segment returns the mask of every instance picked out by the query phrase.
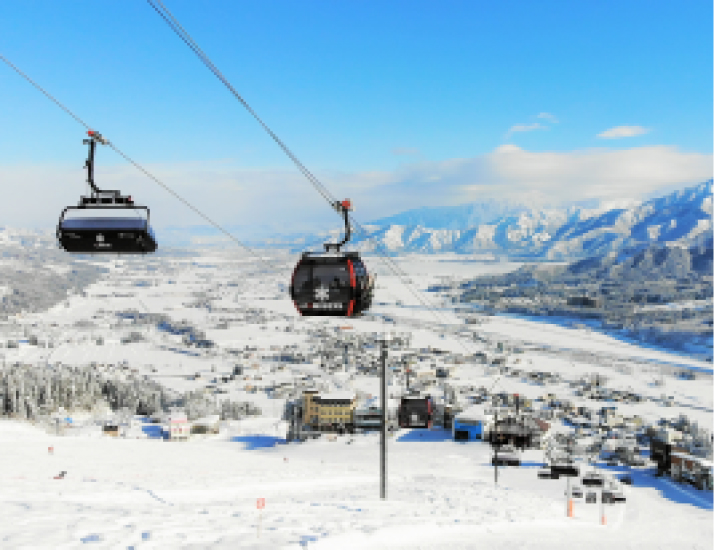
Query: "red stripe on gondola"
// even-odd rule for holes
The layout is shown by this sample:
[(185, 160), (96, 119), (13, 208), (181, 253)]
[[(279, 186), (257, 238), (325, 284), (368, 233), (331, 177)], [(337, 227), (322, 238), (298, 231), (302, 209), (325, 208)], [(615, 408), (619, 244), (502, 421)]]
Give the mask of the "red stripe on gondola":
[[(356, 282), (354, 269), (352, 260), (347, 259), (347, 264), (349, 269), (351, 294), (354, 296), (356, 291)], [(355, 303), (355, 299), (350, 299), (348, 310), (346, 316), (351, 316)]]
[(350, 285), (352, 289), (356, 289), (356, 282), (353, 264), (352, 260), (348, 260), (347, 263), (349, 268), (350, 278)]

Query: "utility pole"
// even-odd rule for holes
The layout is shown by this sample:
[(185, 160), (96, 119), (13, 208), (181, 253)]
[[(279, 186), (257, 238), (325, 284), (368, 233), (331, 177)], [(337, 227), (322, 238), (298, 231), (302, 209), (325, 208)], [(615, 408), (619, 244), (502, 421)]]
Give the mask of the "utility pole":
[(494, 448), (494, 463), (495, 485), (498, 481), (498, 448), (500, 444), (498, 434), (498, 418), (497, 409), (494, 412), (494, 430), (493, 434)]
[(348, 370), (348, 344), (344, 342), (344, 355), (343, 359), (344, 363), (344, 372), (346, 373)]
[(380, 341), (382, 346), (381, 353), (381, 441), (380, 466), (381, 470), (380, 481), (380, 498), (386, 500), (386, 455), (387, 433), (387, 386), (386, 375), (387, 343), (388, 341), (386, 337)]

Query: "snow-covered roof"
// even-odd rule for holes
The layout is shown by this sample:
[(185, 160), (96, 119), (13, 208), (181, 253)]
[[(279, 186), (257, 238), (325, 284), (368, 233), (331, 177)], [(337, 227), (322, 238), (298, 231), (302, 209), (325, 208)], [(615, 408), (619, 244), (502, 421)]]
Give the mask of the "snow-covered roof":
[(217, 424), (220, 420), (220, 415), (209, 415), (198, 419), (193, 422), (194, 425), (213, 425)]
[(483, 419), (487, 416), (490, 416), (490, 412), (488, 412), (485, 406), (481, 404), (477, 404), (469, 407), (460, 413), (456, 415), (456, 419), (461, 420), (478, 420)]
[[(379, 396), (375, 397), (369, 398), (359, 403), (356, 409), (356, 412), (366, 412), (371, 409), (375, 410), (381, 410), (381, 400)], [(391, 398), (387, 399), (388, 410), (396, 409), (399, 407), (400, 401), (397, 399)]]
[(320, 400), (350, 400), (354, 399), (356, 394), (351, 391), (340, 391), (336, 392), (328, 393), (319, 395)]

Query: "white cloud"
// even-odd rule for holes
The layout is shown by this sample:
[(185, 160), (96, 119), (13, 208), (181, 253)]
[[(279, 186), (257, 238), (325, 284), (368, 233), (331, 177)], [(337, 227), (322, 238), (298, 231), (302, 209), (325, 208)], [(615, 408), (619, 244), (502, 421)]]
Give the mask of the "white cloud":
[(598, 148), (565, 152), (532, 152), (511, 144), (504, 144), (491, 153), (472, 158), (414, 164), (394, 173), (383, 173), (372, 181), (374, 187), (360, 199), (364, 205), (362, 219), (367, 220), (421, 206), (453, 205), (493, 198), (541, 206), (550, 206), (577, 201), (603, 202), (642, 199), (661, 190), (699, 183), (712, 177), (712, 155), (682, 152), (675, 147), (657, 146), (617, 150)]
[(490, 177), (507, 194), (514, 196), (527, 196), (533, 201), (545, 203), (594, 199), (607, 201), (642, 197), (674, 182), (684, 184), (701, 182), (712, 177), (712, 156), (693, 153), (683, 153), (674, 147), (658, 146), (618, 150), (602, 149), (592, 149), (568, 152), (541, 152), (535, 153), (509, 146), (506, 150), (499, 148), (488, 159)]
[(504, 144), (500, 146), (494, 151), (497, 153), (503, 154), (508, 153), (517, 153), (523, 151), (521, 148), (516, 145), (512, 144)]
[(518, 124), (514, 125), (510, 128), (506, 134), (506, 137), (508, 137), (514, 133), (519, 132), (525, 132), (542, 129), (547, 129), (547, 127), (541, 124), (536, 122), (537, 123), (525, 124)]
[(550, 113), (544, 112), (542, 112), (537, 115), (537, 118), (543, 119), (548, 121), (552, 123), (558, 123), (559, 121), (556, 116)]
[(640, 126), (617, 126), (604, 131), (597, 135), (598, 138), (609, 139), (615, 139), (627, 137), (632, 137), (648, 133), (651, 130)]
[[(393, 171), (367, 171), (354, 173), (315, 171), (316, 175), (337, 199), (350, 198), (355, 203), (357, 219), (362, 223), (413, 208), (425, 206), (453, 205), (493, 198), (544, 206), (573, 201), (613, 201), (651, 196), (665, 189), (697, 183), (712, 178), (712, 155), (682, 152), (675, 147), (659, 146), (619, 149), (598, 148), (565, 152), (532, 152), (507, 143), (490, 153), (471, 158), (449, 159), (437, 162), (414, 162)], [(227, 162), (186, 162), (169, 165), (145, 165), (148, 170), (190, 203), (221, 225), (246, 228), (234, 234), (239, 240), (252, 238), (252, 231), (271, 227), (281, 233), (341, 228), (340, 220), (308, 182), (295, 170), (246, 170)], [(0, 166), (0, 181), (6, 193), (5, 200), (0, 202), (0, 219), (4, 227), (54, 228), (64, 206), (76, 204), (81, 194), (86, 193), (85, 172), (78, 166)], [(154, 227), (208, 225), (205, 220), (131, 166), (105, 167), (95, 175), (100, 187), (118, 189), (133, 196), (138, 203), (150, 206)]]

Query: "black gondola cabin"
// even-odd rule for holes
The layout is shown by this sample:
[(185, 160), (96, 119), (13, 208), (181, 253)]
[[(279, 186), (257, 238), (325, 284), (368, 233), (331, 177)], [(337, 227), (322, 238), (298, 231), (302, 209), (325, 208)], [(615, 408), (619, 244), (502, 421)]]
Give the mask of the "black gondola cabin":
[(433, 403), (430, 396), (421, 397), (411, 396), (403, 396), (401, 400), (398, 411), (398, 420), (400, 428), (431, 428), (433, 419)]
[(298, 311), (304, 316), (358, 316), (371, 306), (371, 286), (366, 268), (356, 252), (338, 253), (304, 253), (294, 271), (290, 288), (291, 296)]
[(104, 144), (108, 143), (98, 132), (88, 131), (90, 138), (83, 141), (89, 145), (89, 155), (85, 165), (88, 172), (88, 182), (93, 190), (90, 197), (81, 197), (79, 204), (75, 207), (66, 207), (61, 214), (56, 233), (60, 246), (69, 253), (123, 253), (142, 254), (154, 252), (157, 248), (157, 242), (154, 233), (149, 224), (149, 209), (143, 206), (136, 206), (131, 197), (121, 195), (117, 190), (101, 190), (95, 185), (93, 175), (95, 146), (97, 142)]
[(299, 313), (304, 316), (345, 316), (350, 317), (359, 316), (371, 306), (373, 285), (373, 280), (357, 252), (340, 252), (340, 248), (350, 239), (350, 229), (348, 215), (351, 205), (349, 200), (333, 203), (334, 208), (344, 216), (345, 228), (345, 237), (340, 243), (324, 245), (325, 253), (311, 252), (304, 252), (294, 271), (290, 286), (290, 295)]

